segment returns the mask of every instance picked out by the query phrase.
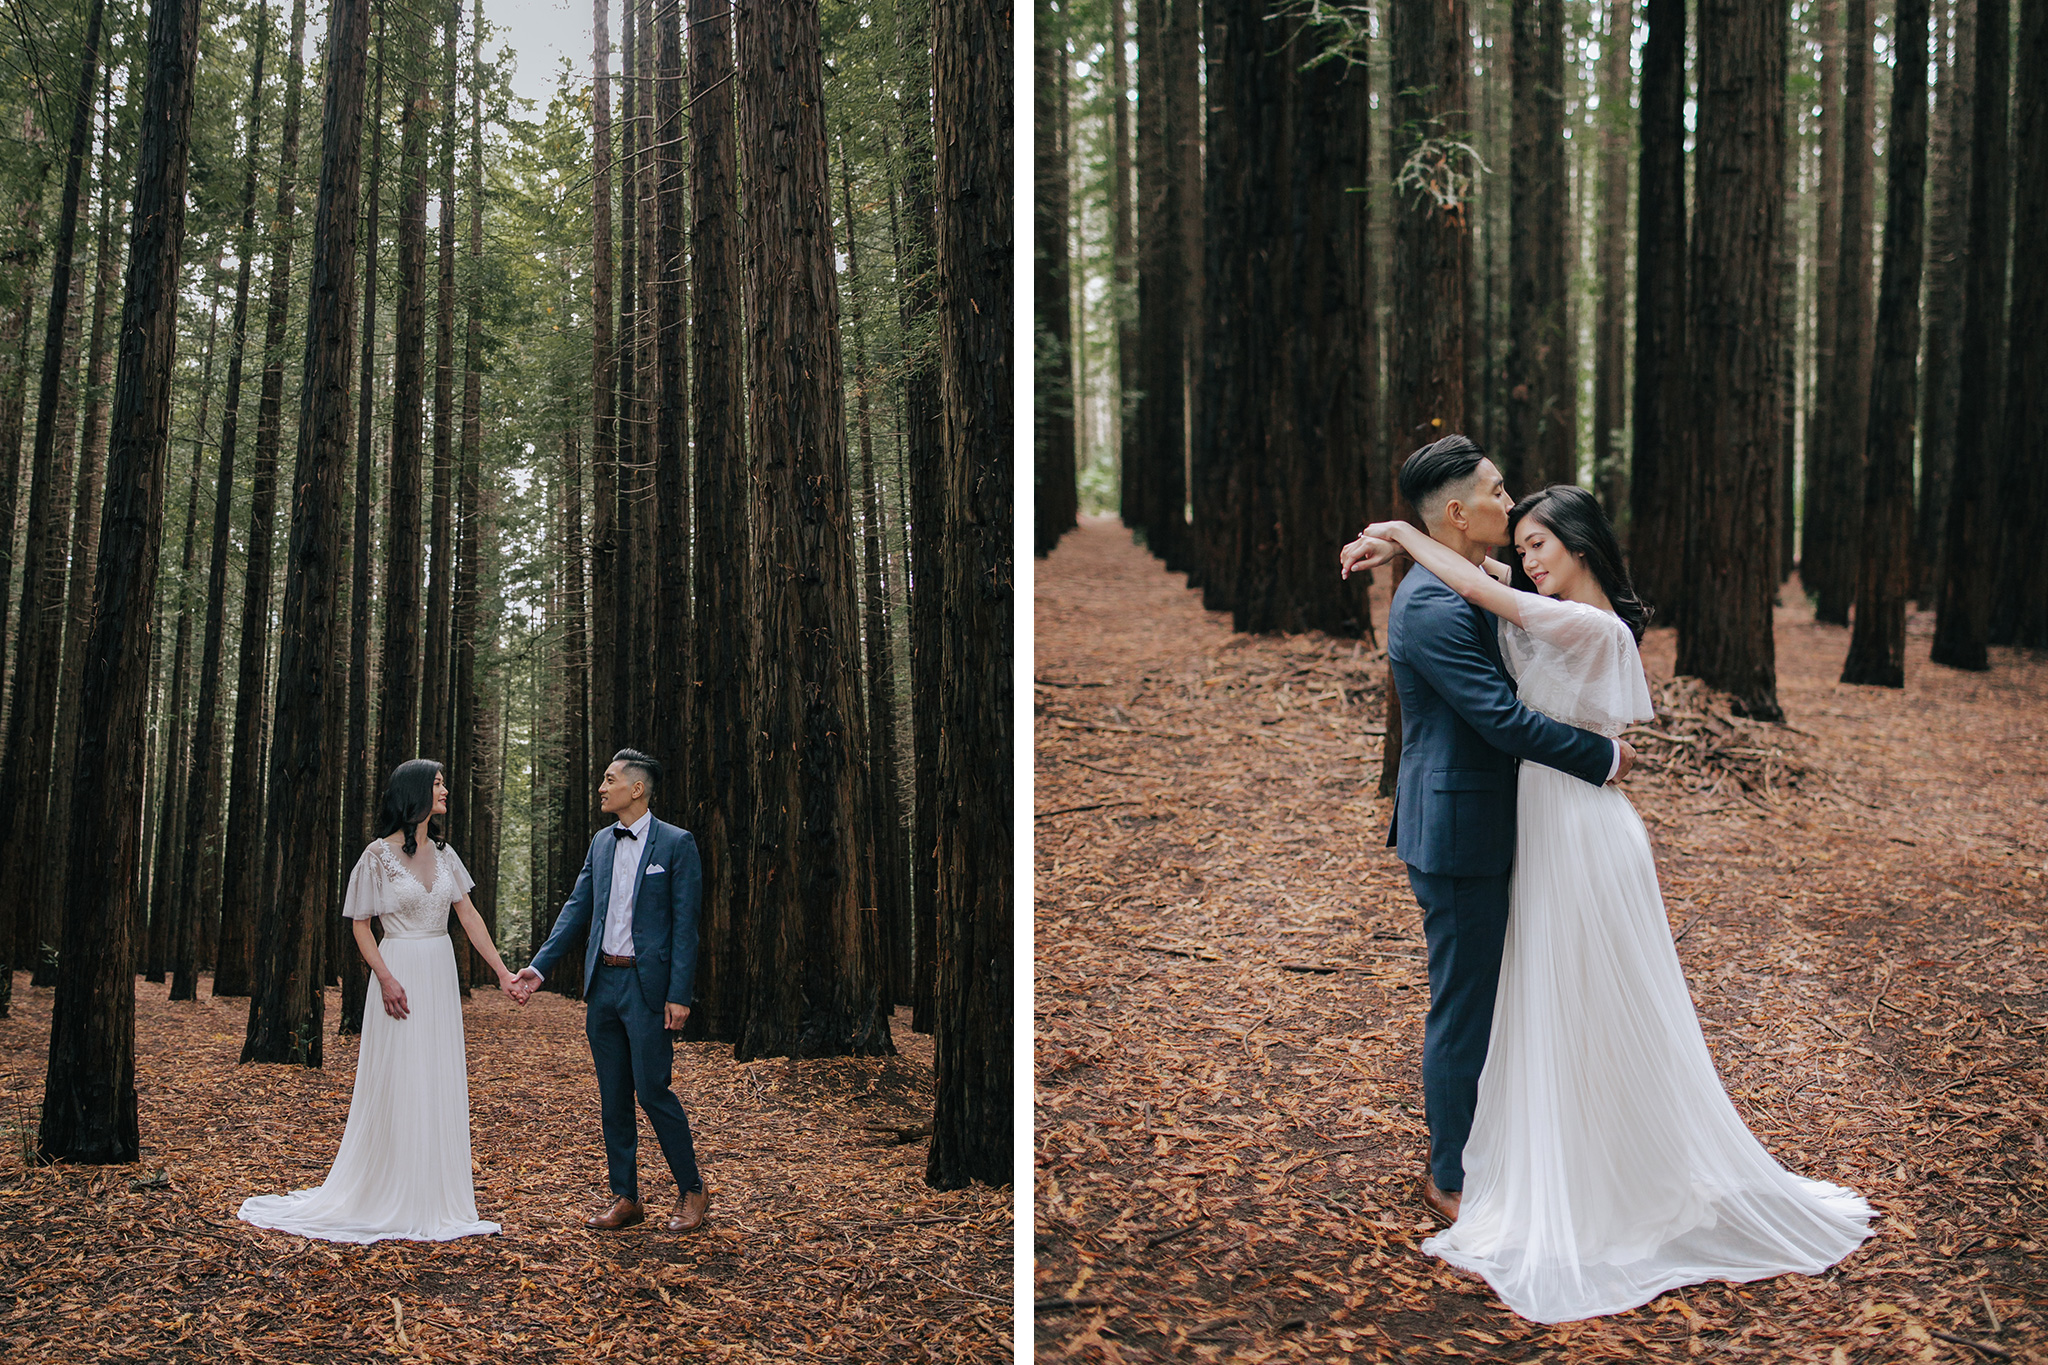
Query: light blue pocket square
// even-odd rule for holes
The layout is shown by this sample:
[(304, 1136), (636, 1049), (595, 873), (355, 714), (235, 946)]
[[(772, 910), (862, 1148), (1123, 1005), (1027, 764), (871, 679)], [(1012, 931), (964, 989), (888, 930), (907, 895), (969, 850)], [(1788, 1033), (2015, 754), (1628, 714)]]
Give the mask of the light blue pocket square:
[(664, 873), (666, 869), (659, 865), (650, 865), (647, 870), (647, 875), (652, 875)]

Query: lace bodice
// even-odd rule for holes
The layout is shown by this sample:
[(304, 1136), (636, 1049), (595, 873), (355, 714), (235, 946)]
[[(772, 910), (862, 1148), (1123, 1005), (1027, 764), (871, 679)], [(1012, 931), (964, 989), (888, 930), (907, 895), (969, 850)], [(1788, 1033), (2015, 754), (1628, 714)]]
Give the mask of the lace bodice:
[(1627, 625), (1611, 613), (1586, 604), (1525, 593), (1522, 604), (1523, 625), (1500, 619), (1499, 636), (1503, 658), (1523, 704), (1562, 722), (1613, 738), (1629, 726), (1654, 719), (1654, 710), (1636, 643)]
[(380, 918), (386, 937), (426, 937), (447, 932), (449, 907), (461, 900), (476, 883), (452, 847), (435, 847), (434, 872), (431, 885), (423, 883), (385, 839), (373, 839), (364, 851), (350, 876), (344, 903), (344, 916), (353, 919)]

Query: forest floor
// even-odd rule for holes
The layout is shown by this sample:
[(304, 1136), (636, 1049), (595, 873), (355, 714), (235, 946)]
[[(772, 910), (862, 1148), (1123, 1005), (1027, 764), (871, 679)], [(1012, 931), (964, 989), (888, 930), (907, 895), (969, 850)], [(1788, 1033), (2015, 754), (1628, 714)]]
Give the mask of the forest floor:
[(143, 1160), (127, 1167), (29, 1166), (24, 1159), (42, 1093), (51, 996), (20, 975), (0, 1040), (0, 1357), (22, 1364), (97, 1360), (327, 1362), (397, 1359), (459, 1361), (1009, 1361), (1013, 1348), (1012, 1191), (981, 1186), (942, 1194), (923, 1183), (928, 1140), (903, 1145), (866, 1126), (926, 1124), (932, 1100), (932, 1043), (896, 1015), (898, 1057), (734, 1063), (729, 1045), (680, 1044), (675, 1073), (712, 1199), (708, 1226), (686, 1237), (660, 1229), (677, 1195), (643, 1119), (639, 1164), (650, 1221), (622, 1233), (591, 1233), (581, 1219), (608, 1203), (596, 1092), (579, 1003), (544, 992), (522, 1010), (493, 989), (477, 989), (465, 1009), (477, 1206), (503, 1233), (445, 1243), (329, 1244), (257, 1229), (234, 1216), (243, 1197), (320, 1184), (341, 1136), (354, 1082), (356, 1039), (328, 1039), (325, 1069), (237, 1064), (248, 1002), (214, 999), (203, 977), (196, 1003), (169, 1004), (166, 987), (138, 981), (137, 1070)]
[[(1428, 991), (1419, 921), (1400, 863), (1383, 846), (1389, 803), (1377, 797), (1384, 656), (1354, 640), (1238, 636), (1109, 518), (1087, 518), (1036, 571), (1036, 1354), (1047, 1360), (1488, 1359), (1586, 1362), (1703, 1356), (1778, 1361), (2048, 1361), (2048, 1059), (2048, 914), (2048, 656), (1995, 649), (1990, 673), (1961, 674), (1928, 663), (1931, 618), (1915, 617), (1904, 691), (1838, 685), (1849, 632), (1815, 622), (1794, 584), (1776, 621), (1779, 688), (1789, 727), (1735, 725), (1738, 753), (1773, 755), (1753, 793), (1725, 774), (1638, 770), (1625, 785), (1650, 829), (1678, 948), (1717, 1067), (1750, 1129), (1792, 1170), (1853, 1185), (1882, 1212), (1869, 1242), (1825, 1275), (1690, 1287), (1608, 1319), (1541, 1327), (1508, 1313), (1486, 1285), (1418, 1252), (1435, 1223), (1417, 1196), (1426, 1146), (1418, 1062)], [(1673, 696), (1673, 632), (1653, 630), (1643, 649), (1655, 691)]]

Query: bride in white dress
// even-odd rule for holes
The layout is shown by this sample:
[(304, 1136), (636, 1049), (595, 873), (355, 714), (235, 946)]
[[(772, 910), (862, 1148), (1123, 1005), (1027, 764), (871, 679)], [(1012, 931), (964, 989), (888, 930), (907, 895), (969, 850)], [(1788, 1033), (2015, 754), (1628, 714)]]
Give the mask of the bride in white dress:
[[(1517, 830), (1506, 935), (1490, 1038), (1464, 1161), (1466, 1180), (1455, 1223), (1421, 1249), (1484, 1277), (1517, 1314), (1544, 1323), (1620, 1313), (1679, 1286), (1712, 1280), (1744, 1282), (1788, 1272), (1819, 1273), (1866, 1239), (1872, 1210), (1854, 1191), (1786, 1172), (1747, 1129), (1722, 1087), (1701, 1031), (1668, 925), (1646, 829), (1618, 786), (1596, 787), (1527, 761), (1518, 769)], [(1558, 484), (1516, 504), (1509, 525), (1529, 592), (1508, 586), (1406, 522), (1375, 523), (1372, 565), (1405, 551), (1464, 597), (1499, 618), (1502, 652), (1523, 704), (1565, 723), (1613, 736), (1654, 714), (1636, 643), (1647, 614), (1632, 593), (1612, 530), (1590, 493)]]
[[(447, 811), (447, 788), (439, 762), (413, 759), (392, 772), (377, 829), (350, 876), (343, 910), (382, 994), (382, 1010), (365, 1010), (354, 1092), (344, 1134), (326, 1181), (317, 1188), (244, 1200), (238, 1216), (255, 1225), (311, 1238), (358, 1243), (395, 1239), (439, 1241), (500, 1231), (498, 1223), (478, 1220), (473, 1188), (462, 1001), (448, 919), (452, 906), (470, 941), (510, 995), (512, 979), (467, 893), (475, 884), (456, 852), (441, 841), (435, 817)], [(381, 946), (369, 930), (372, 916), (381, 919), (384, 935)]]

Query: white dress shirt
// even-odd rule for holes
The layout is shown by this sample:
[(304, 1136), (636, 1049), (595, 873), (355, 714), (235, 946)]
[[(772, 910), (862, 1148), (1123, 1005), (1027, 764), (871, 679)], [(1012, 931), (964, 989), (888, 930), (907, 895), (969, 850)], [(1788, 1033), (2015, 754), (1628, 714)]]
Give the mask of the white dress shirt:
[(616, 956), (634, 957), (633, 924), (633, 909), (638, 871), (652, 822), (651, 808), (629, 827), (635, 837), (627, 838), (614, 835), (613, 863), (609, 897), (600, 952)]

